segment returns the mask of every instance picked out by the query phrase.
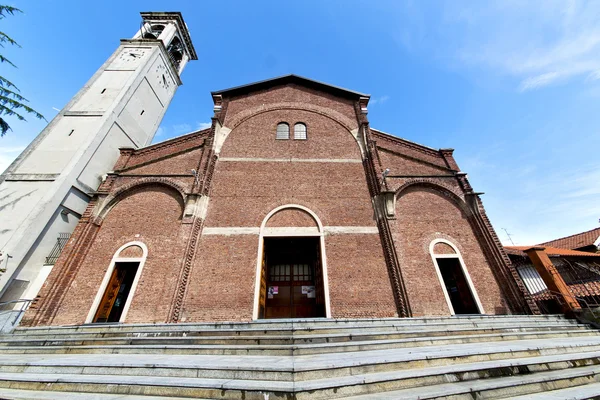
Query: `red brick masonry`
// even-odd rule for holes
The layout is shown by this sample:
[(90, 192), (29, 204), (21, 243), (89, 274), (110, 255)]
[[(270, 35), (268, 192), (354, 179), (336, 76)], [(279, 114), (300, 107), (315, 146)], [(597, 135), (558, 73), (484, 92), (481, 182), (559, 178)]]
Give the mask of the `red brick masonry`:
[[(114, 170), (101, 185), (23, 323), (27, 325), (77, 324), (86, 322), (116, 250), (130, 242), (142, 242), (149, 250), (124, 322), (243, 321), (255, 318), (255, 288), (260, 242), (265, 231), (260, 229), (268, 214), (279, 206), (295, 205), (274, 215), (264, 229), (320, 229), (324, 239), (330, 315), (336, 318), (448, 315), (450, 311), (429, 248), (433, 240), (444, 239), (459, 251), (485, 314), (537, 312), (491, 226), (479, 198), (457, 166), (450, 150), (435, 150), (371, 129), (365, 113), (366, 98), (360, 94), (291, 76), (244, 88), (212, 94), (222, 108), (216, 110), (211, 128), (137, 150), (123, 149)], [(290, 124), (290, 140), (275, 140), (276, 125), (281, 122)], [(299, 121), (307, 126), (308, 140), (293, 140), (293, 127)], [(454, 252), (450, 245), (436, 246), (446, 254)], [(122, 252), (139, 257), (139, 248)], [(384, 183), (381, 176), (385, 168), (391, 169)]]

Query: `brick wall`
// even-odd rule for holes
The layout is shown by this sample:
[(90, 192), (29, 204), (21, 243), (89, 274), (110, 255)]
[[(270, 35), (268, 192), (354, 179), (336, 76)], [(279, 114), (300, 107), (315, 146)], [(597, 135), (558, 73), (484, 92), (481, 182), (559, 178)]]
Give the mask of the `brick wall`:
[(61, 324), (84, 323), (106, 272), (117, 249), (128, 242), (135, 241), (143, 242), (148, 248), (148, 256), (127, 317), (126, 322), (165, 322), (170, 307), (177, 279), (177, 272), (180, 267), (189, 225), (181, 225), (182, 203), (179, 194), (171, 189), (159, 185), (134, 191), (120, 201), (107, 215), (86, 257), (81, 264), (71, 286), (66, 288), (66, 294), (56, 314), (52, 324)]
[(491, 272), (491, 268), (469, 223), (466, 214), (454, 202), (451, 196), (430, 188), (416, 186), (402, 192), (396, 203), (397, 219), (391, 223), (394, 240), (399, 257), (403, 276), (414, 315), (447, 315), (449, 311), (428, 247), (432, 241), (439, 238), (448, 240), (459, 249), (485, 312), (490, 314), (507, 313), (499, 286)]
[[(269, 105), (284, 102), (307, 102), (345, 114), (346, 121), (357, 121), (352, 102), (292, 86), (288, 86), (230, 100), (224, 126), (235, 119), (236, 114), (264, 105), (267, 111), (244, 117), (229, 134), (223, 146), (212, 177), (208, 212), (204, 226), (212, 228), (259, 227), (268, 213), (277, 207), (288, 204), (298, 204), (312, 210), (325, 226), (376, 227), (359, 146), (345, 125), (321, 113), (295, 109), (271, 109)], [(184, 307), (185, 320), (251, 318), (255, 291), (254, 287), (259, 243), (258, 235), (224, 235), (202, 236), (200, 250), (202, 254), (194, 264)], [(325, 241), (332, 315), (336, 317), (381, 316), (394, 316), (396, 312), (379, 235), (373, 232), (362, 234), (341, 234), (326, 236)], [(291, 226), (302, 223), (302, 211), (285, 211), (291, 214), (275, 215), (269, 226), (282, 227), (282, 219)], [(290, 140), (275, 140), (276, 127), (281, 121), (290, 124)], [(214, 286), (210, 289), (219, 302), (218, 308), (210, 305), (211, 297), (203, 294), (207, 279), (201, 279), (208, 271)], [(308, 140), (293, 140), (293, 128), (298, 121), (307, 125)], [(235, 288), (230, 287), (234, 277)], [(255, 161), (240, 160), (250, 158)]]
[[(400, 267), (413, 315), (447, 315), (449, 311), (428, 248), (433, 239), (446, 238), (459, 249), (486, 313), (507, 313), (503, 294), (514, 282), (498, 282), (499, 276), (510, 276), (499, 249), (472, 226), (465, 194), (471, 190), (465, 177), (454, 174), (458, 169), (450, 151), (437, 151), (372, 130), (367, 139), (372, 150), (365, 162), (354, 134), (368, 123), (354, 100), (289, 84), (223, 100), (223, 111), (215, 116), (230, 132), (218, 157), (211, 150), (214, 132), (210, 129), (140, 149), (123, 151), (113, 173), (100, 187), (101, 198), (94, 200), (51, 275), (38, 304), (29, 311), (24, 321), (59, 324), (83, 323), (115, 251), (128, 241), (140, 240), (148, 246), (149, 255), (126, 322), (245, 320), (252, 319), (260, 238), (258, 229), (269, 212), (282, 205), (297, 204), (312, 210), (325, 228), (324, 242), (332, 317), (391, 317), (398, 314), (391, 277)], [(392, 169), (386, 184), (388, 190), (402, 190), (397, 201), (396, 218), (379, 225), (386, 233), (378, 232), (370, 191), (377, 195), (384, 168)], [(272, 216), (268, 227), (316, 226), (310, 215), (297, 209), (287, 209)], [(210, 196), (204, 220), (197, 215), (182, 219), (185, 198)], [(278, 122), (290, 124), (290, 140), (274, 139)], [(293, 140), (294, 123), (305, 123), (309, 140)], [(98, 214), (105, 201), (121, 193), (114, 208), (104, 216)], [(44, 317), (34, 317), (37, 309), (44, 310)], [(195, 169), (200, 174), (197, 180), (190, 170)]]

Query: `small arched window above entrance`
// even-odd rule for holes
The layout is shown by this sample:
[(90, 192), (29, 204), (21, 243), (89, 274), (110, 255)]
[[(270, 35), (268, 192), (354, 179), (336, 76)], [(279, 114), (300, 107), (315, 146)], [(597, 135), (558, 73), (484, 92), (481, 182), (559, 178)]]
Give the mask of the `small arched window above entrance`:
[(476, 291), (458, 248), (448, 240), (442, 239), (436, 239), (430, 243), (429, 250), (449, 309), (452, 314), (482, 314), (484, 312)]
[(285, 140), (289, 139), (289, 133), (290, 129), (288, 124), (284, 122), (280, 122), (277, 126), (276, 135), (276, 139), (279, 140)]
[(307, 138), (307, 128), (305, 124), (303, 123), (296, 123), (294, 127), (294, 139), (297, 140), (306, 140)]

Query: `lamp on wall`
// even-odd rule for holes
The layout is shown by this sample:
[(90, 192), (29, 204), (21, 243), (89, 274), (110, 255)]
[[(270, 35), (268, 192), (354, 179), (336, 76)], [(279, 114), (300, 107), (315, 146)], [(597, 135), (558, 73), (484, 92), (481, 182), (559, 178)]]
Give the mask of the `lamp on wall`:
[(13, 257), (7, 253), (5, 254), (2, 252), (0, 252), (0, 273), (2, 273), (6, 272), (7, 269), (8, 259)]
[(391, 169), (387, 168), (383, 171), (382, 176), (382, 184), (385, 184), (385, 180), (387, 176), (390, 172), (390, 170)]

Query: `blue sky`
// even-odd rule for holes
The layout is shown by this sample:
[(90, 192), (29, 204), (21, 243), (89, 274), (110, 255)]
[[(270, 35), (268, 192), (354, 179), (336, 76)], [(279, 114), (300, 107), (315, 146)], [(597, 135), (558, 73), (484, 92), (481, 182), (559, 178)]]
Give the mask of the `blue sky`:
[[(19, 68), (0, 65), (0, 74), (17, 84), (32, 106), (51, 120), (117, 47), (121, 38), (131, 38), (140, 25), (139, 11), (182, 11), (200, 59), (189, 63), (182, 77), (184, 85), (179, 88), (154, 141), (160, 141), (197, 129), (210, 121), (212, 110), (210, 91), (293, 73), (372, 95), (368, 116), (373, 127), (431, 147), (456, 149), (455, 157), (477, 191), (481, 191), (488, 214), (504, 244), (510, 244), (503, 228), (509, 231), (515, 244), (533, 244), (597, 227), (600, 216), (600, 111), (600, 2), (566, 1), (358, 1), (185, 1), (109, 1), (93, 2), (75, 0), (56, 2), (14, 2), (26, 13), (3, 20), (1, 30), (10, 34), (22, 47), (2, 50)], [(28, 124), (10, 120), (13, 130), (0, 140), (0, 171), (4, 169), (46, 125), (29, 117)]]

